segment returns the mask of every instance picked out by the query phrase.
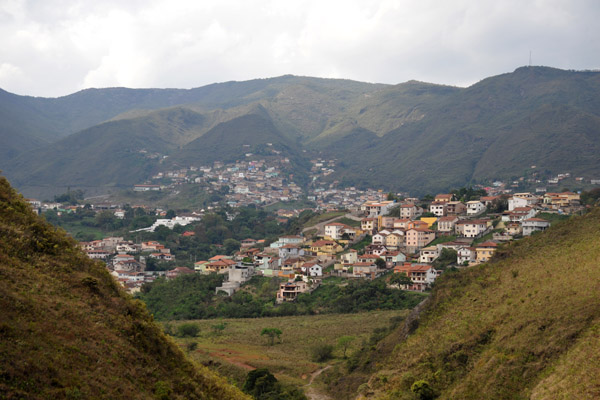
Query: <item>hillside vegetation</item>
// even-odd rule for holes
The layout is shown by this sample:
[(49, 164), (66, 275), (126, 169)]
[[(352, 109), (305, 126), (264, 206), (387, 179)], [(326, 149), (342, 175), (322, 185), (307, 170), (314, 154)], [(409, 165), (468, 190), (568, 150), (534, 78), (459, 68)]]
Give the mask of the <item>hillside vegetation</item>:
[[(360, 390), (362, 397), (382, 399), (595, 399), (600, 398), (600, 302), (598, 295), (600, 288), (600, 209), (595, 209), (586, 215), (561, 222), (544, 233), (527, 238), (501, 249), (491, 263), (445, 275), (437, 282), (429, 303), (421, 317), (418, 329), (406, 338), (406, 327), (397, 331), (380, 344), (381, 350), (374, 355), (379, 361), (377, 371)], [(382, 355), (385, 348), (391, 351), (390, 355)]]
[[(292, 167), (303, 176), (312, 158), (337, 159), (335, 171), (326, 178), (350, 186), (406, 190), (418, 195), (496, 179), (506, 180), (532, 172), (532, 164), (542, 180), (564, 172), (591, 179), (600, 173), (597, 155), (600, 151), (600, 73), (588, 71), (566, 71), (545, 67), (522, 67), (513, 72), (488, 78), (465, 89), (412, 81), (397, 85), (378, 85), (351, 81), (290, 76), (211, 85), (191, 90), (139, 90), (119, 88), (84, 91), (58, 99), (37, 99), (0, 92), (0, 162), (0, 166), (19, 189), (33, 196), (51, 185), (95, 187), (126, 186), (144, 181), (159, 169), (209, 164), (215, 160), (240, 160), (249, 152), (262, 157), (276, 152), (291, 160)], [(165, 163), (143, 155), (140, 150), (158, 154)]]
[(133, 300), (121, 290), (102, 264), (89, 260), (76, 246), (74, 241), (35, 215), (21, 197), (9, 185), (5, 178), (0, 177), (0, 311), (0, 397), (9, 399), (114, 398), (149, 399), (242, 399), (245, 395), (205, 368), (193, 365), (173, 342), (165, 336), (141, 303)]

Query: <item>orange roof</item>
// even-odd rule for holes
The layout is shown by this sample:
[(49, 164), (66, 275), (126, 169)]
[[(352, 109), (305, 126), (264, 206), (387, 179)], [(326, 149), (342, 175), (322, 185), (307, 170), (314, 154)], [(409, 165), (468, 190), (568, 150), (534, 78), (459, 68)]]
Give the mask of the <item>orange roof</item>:
[(441, 217), (437, 220), (440, 222), (452, 221), (456, 219), (458, 219), (458, 217), (454, 216), (443, 216), (445, 217)]
[(326, 240), (318, 240), (311, 245), (311, 247), (320, 247), (328, 245), (335, 245), (336, 243), (332, 241)]

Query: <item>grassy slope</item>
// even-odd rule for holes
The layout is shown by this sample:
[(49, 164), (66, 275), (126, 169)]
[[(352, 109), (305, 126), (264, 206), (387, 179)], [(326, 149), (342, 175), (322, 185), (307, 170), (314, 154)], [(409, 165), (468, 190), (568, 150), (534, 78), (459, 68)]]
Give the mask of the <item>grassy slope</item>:
[[(391, 311), (376, 311), (352, 314), (333, 314), (306, 316), (295, 316), (251, 319), (232, 319), (195, 321), (200, 325), (201, 333), (197, 339), (176, 339), (181, 343), (197, 342), (199, 349), (193, 352), (192, 358), (205, 363), (211, 360), (244, 368), (268, 368), (280, 379), (298, 385), (307, 383), (310, 373), (318, 369), (319, 365), (311, 360), (311, 349), (318, 344), (336, 345), (338, 338), (347, 335), (353, 336), (355, 339), (348, 348), (347, 355), (351, 354), (360, 348), (362, 342), (367, 340), (374, 329), (386, 327), (392, 317), (401, 317), (407, 315), (407, 310), (395, 310)], [(274, 346), (268, 346), (266, 337), (260, 335), (262, 328), (278, 328), (282, 330), (281, 343), (277, 342)], [(343, 362), (342, 351), (339, 347), (334, 352), (335, 359), (327, 361), (326, 364), (337, 364)], [(212, 326), (221, 322), (228, 324), (221, 335), (215, 335), (212, 331)]]
[(478, 399), (521, 398), (550, 399), (565, 398), (598, 398), (600, 394), (600, 350), (598, 346), (598, 332), (600, 328), (600, 302), (597, 297), (600, 279), (598, 264), (600, 257), (600, 209), (595, 209), (587, 215), (561, 223), (544, 233), (523, 240), (503, 250), (492, 263), (446, 276), (433, 292), (431, 302), (418, 330), (405, 341), (398, 343), (379, 374), (388, 377), (386, 384), (380, 379), (372, 378), (370, 384), (376, 398), (415, 399), (410, 387), (415, 380), (426, 380), (442, 398)]
[(241, 393), (204, 368), (195, 367), (162, 332), (140, 302), (134, 301), (120, 289), (102, 264), (90, 261), (62, 231), (58, 231), (33, 214), (4, 178), (0, 178), (0, 323), (0, 392), (3, 398), (151, 398), (170, 391), (170, 398), (245, 398)]

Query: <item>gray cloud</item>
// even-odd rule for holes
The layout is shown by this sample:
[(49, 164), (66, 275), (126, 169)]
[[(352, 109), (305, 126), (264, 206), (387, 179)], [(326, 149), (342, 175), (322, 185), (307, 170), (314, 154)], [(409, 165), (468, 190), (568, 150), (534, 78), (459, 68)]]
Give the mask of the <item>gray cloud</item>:
[(0, 87), (19, 94), (61, 96), (88, 87), (126, 86), (131, 87), (196, 87), (215, 82), (258, 78), (289, 74), (343, 78), (374, 82), (399, 83), (410, 79), (464, 86), (488, 76), (511, 71), (527, 63), (531, 50), (534, 64), (569, 69), (596, 69), (600, 64), (600, 30), (596, 21), (600, 16), (600, 3), (593, 1), (438, 1), (362, 1), (356, 0), (334, 1), (313, 0), (295, 1), (264, 0), (142, 1), (43, 1), (3, 0), (0, 6)]

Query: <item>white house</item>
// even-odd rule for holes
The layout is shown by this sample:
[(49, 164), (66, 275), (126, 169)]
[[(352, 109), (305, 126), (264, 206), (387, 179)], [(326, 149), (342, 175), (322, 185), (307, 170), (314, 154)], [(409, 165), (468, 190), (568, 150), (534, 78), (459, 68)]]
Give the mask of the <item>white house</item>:
[(420, 249), (419, 263), (430, 263), (432, 262), (439, 257), (440, 253), (440, 251), (437, 246), (430, 246)]
[(322, 276), (322, 266), (316, 263), (312, 262), (309, 262), (302, 264), (300, 268), (303, 274), (303, 275), (313, 277)]
[(288, 245), (281, 246), (279, 249), (279, 256), (281, 259), (285, 259), (291, 257), (296, 257), (304, 255), (304, 250), (293, 244), (286, 244)]
[(527, 207), (539, 203), (539, 197), (530, 193), (515, 193), (512, 197), (508, 199), (508, 211), (512, 211), (516, 208), (523, 207)]
[(342, 223), (335, 222), (325, 225), (325, 236), (327, 236), (334, 240), (341, 240), (344, 233), (348, 233), (351, 237), (355, 236), (355, 232), (354, 228)]
[(533, 232), (542, 231), (546, 230), (550, 225), (550, 222), (546, 220), (538, 218), (530, 218), (523, 221), (522, 220), (523, 236), (530, 236)]
[(432, 202), (429, 207), (429, 212), (430, 212), (439, 217), (441, 217), (445, 216), (446, 212), (446, 202)]
[(457, 253), (457, 261), (458, 265), (462, 265), (466, 262), (468, 264), (474, 263), (476, 260), (476, 252), (475, 248), (471, 247), (464, 247), (460, 249), (459, 249)]
[(488, 227), (486, 220), (464, 220), (456, 223), (455, 226), (456, 232), (458, 235), (470, 238), (475, 238), (481, 235), (487, 231)]
[(395, 201), (367, 201), (361, 205), (361, 210), (365, 212), (370, 217), (376, 217), (387, 214), (395, 205)]
[(381, 245), (386, 243), (386, 238), (388, 235), (384, 233), (380, 232), (372, 236), (372, 244), (374, 244)]
[(278, 241), (271, 243), (270, 246), (272, 248), (279, 248), (285, 245), (290, 244), (299, 245), (303, 243), (304, 239), (302, 236), (292, 235), (287, 235), (289, 236), (285, 236), (279, 237)]
[(467, 209), (467, 215), (477, 215), (485, 211), (486, 209), (485, 205), (482, 202), (474, 200), (476, 201), (469, 201), (466, 203)]

